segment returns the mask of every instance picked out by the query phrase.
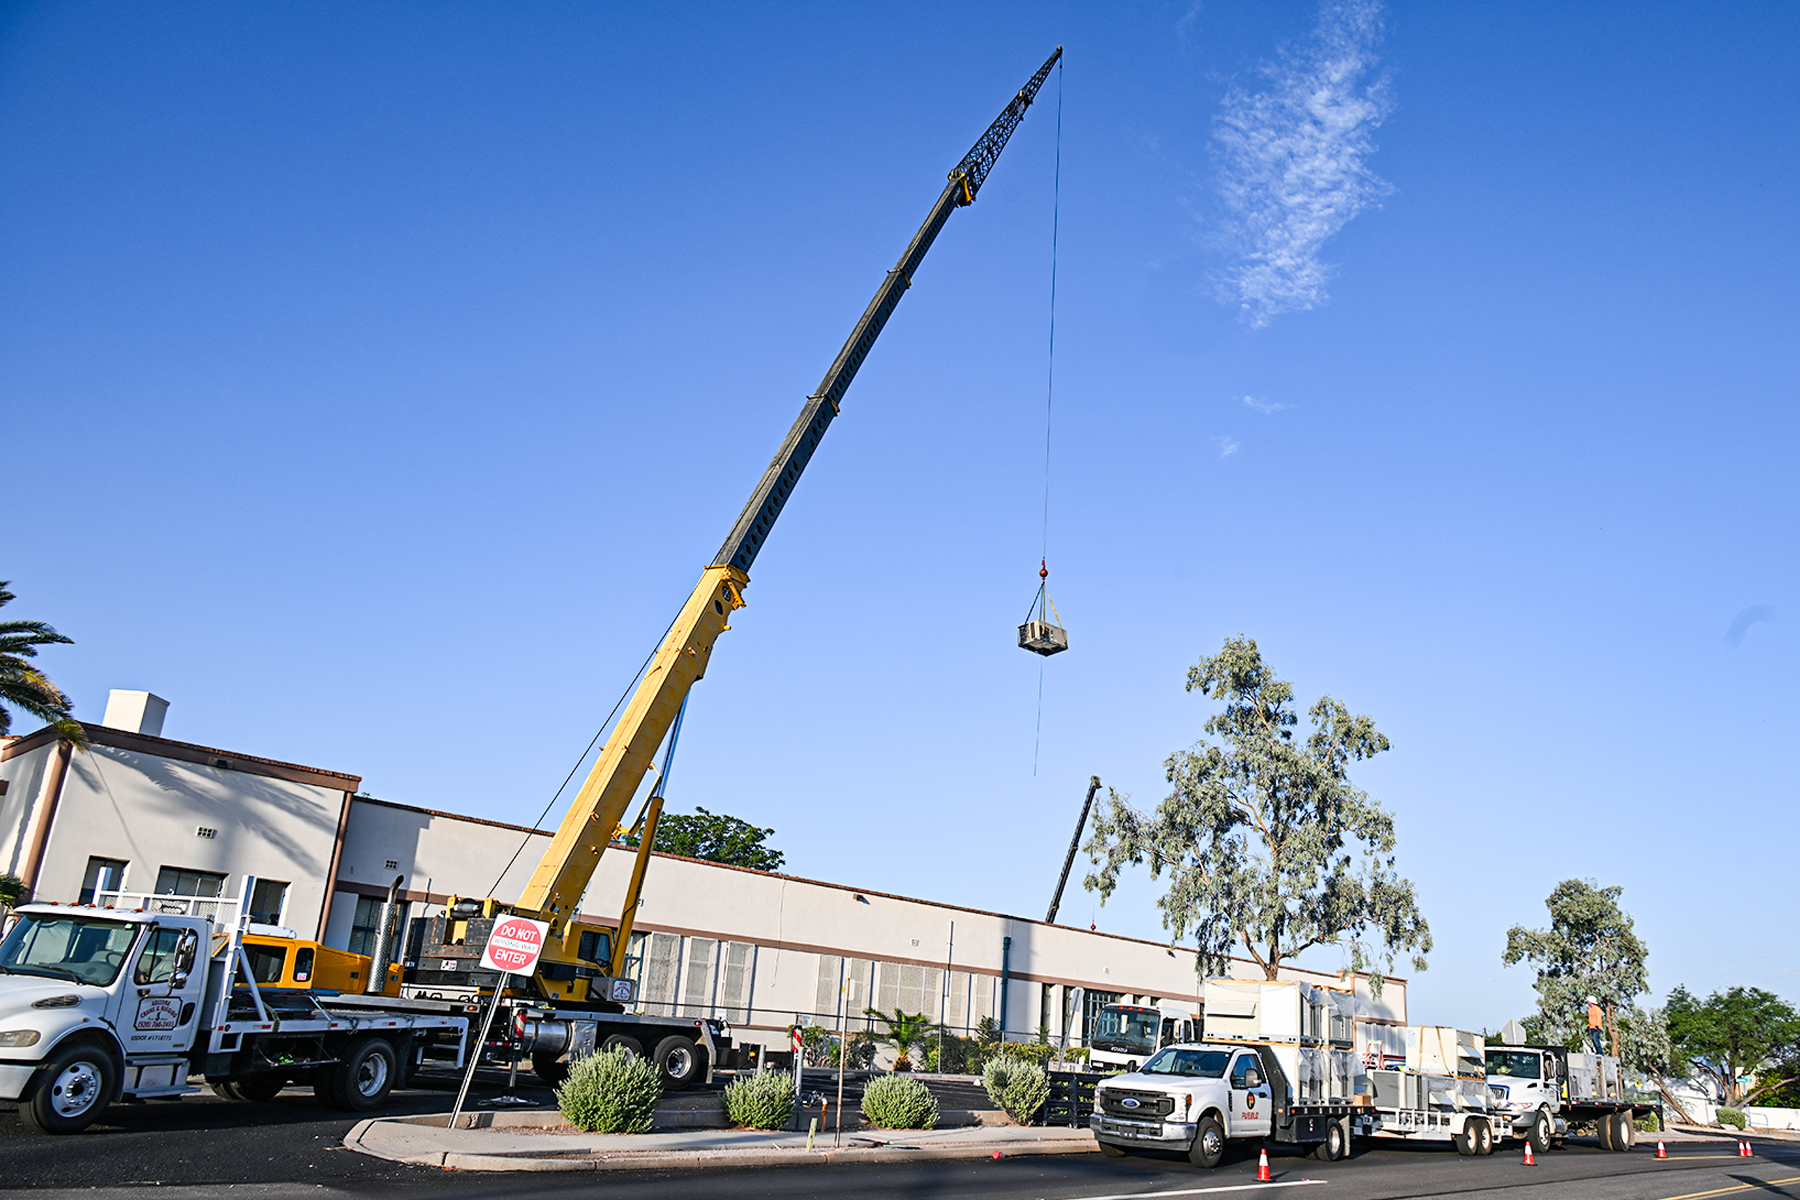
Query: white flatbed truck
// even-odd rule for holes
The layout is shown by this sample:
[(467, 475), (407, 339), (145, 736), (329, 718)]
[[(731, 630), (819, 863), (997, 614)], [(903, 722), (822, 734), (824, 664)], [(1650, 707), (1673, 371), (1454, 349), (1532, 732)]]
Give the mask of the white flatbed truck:
[(268, 1100), (290, 1082), (310, 1082), (320, 1102), (334, 1108), (368, 1112), (382, 1105), (392, 1087), (422, 1061), (429, 1048), (461, 1066), (472, 1023), (467, 1015), (435, 1011), (392, 997), (261, 986), (241, 940), (251, 924), (241, 916), (221, 934), (208, 917), (79, 905), (27, 904), (16, 910), (18, 921), (0, 944), (0, 1099), (18, 1101), (25, 1124), (45, 1133), (73, 1133), (92, 1125), (112, 1103), (172, 1098), (197, 1091), (189, 1078), (197, 1075), (227, 1099)]

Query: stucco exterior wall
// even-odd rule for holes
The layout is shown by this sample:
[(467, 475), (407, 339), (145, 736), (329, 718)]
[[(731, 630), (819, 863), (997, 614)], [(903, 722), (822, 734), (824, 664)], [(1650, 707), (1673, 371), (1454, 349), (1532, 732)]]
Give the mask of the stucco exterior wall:
[(55, 753), (55, 743), (47, 740), (29, 748), (19, 739), (11, 739), (0, 748), (0, 754), (17, 751), (0, 762), (0, 779), (7, 782), (5, 794), (0, 796), (0, 873), (24, 876), (34, 823), (41, 812), (43, 786), (50, 762)]

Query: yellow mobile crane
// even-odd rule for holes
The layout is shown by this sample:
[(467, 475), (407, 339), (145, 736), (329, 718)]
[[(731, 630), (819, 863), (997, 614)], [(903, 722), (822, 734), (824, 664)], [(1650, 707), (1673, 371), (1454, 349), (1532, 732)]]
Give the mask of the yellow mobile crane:
[(617, 928), (580, 921), (576, 908), (665, 737), (670, 758), (689, 690), (705, 673), (715, 641), (741, 606), (752, 563), (839, 408), (842, 398), (952, 210), (972, 203), (1003, 148), (1063, 51), (1057, 48), (950, 173), (945, 187), (895, 267), (890, 270), (815, 392), (810, 395), (723, 545), (683, 605), (522, 894), (515, 900), (452, 897), (421, 947), (408, 982), (418, 987), (489, 985), (491, 975), (474, 973), (494, 919), (509, 913), (549, 922), (550, 932), (540, 964), (526, 985), (512, 989), (515, 1035), (542, 1075), (555, 1080), (572, 1057), (607, 1044), (654, 1055), (670, 1084), (680, 1086), (709, 1072), (729, 1034), (721, 1022), (647, 1017), (624, 1012), (637, 998), (624, 968), (631, 928), (661, 806), (667, 762), (640, 820), (640, 845)]

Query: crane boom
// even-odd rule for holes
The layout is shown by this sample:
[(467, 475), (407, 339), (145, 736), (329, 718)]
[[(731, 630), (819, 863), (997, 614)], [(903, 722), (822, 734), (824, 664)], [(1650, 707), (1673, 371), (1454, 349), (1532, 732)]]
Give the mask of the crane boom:
[[(551, 923), (551, 937), (538, 971), (538, 988), (544, 995), (580, 1001), (577, 989), (599, 973), (620, 975), (626, 953), (625, 924), (616, 937), (573, 920), (595, 869), (694, 682), (703, 677), (715, 640), (729, 628), (730, 613), (741, 606), (750, 567), (831, 421), (848, 388), (952, 210), (972, 203), (992, 166), (1063, 51), (1059, 46), (952, 171), (947, 185), (894, 268), (889, 271), (817, 389), (808, 399), (716, 557), (704, 572), (665, 637), (518, 901), (505, 908)], [(603, 957), (591, 950), (603, 932), (612, 943)], [(640, 843), (639, 856), (649, 855), (652, 837), (648, 827)], [(488, 900), (480, 907), (489, 916), (499, 905)], [(626, 897), (625, 912), (634, 910), (636, 895)], [(641, 884), (642, 869), (633, 873), (633, 889)]]

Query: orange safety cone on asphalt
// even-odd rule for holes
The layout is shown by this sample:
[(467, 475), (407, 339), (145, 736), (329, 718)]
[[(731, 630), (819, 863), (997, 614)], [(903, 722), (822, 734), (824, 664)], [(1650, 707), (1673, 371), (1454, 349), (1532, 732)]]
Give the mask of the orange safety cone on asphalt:
[(1531, 1166), (1536, 1166), (1535, 1160), (1530, 1142), (1527, 1140), (1525, 1144), (1522, 1165)]
[(1656, 1158), (1663, 1159), (1667, 1158), (1666, 1150), (1663, 1140), (1659, 1139), (1657, 1145)]
[(1753, 1144), (1746, 1139), (1743, 1143), (1743, 1156), (1748, 1157), (1754, 1157), (1754, 1153)]
[(1745, 1143), (1741, 1138), (1737, 1144), (1737, 1156), (1741, 1157), (1745, 1157)]
[(1259, 1163), (1256, 1178), (1258, 1182), (1271, 1182), (1271, 1177), (1266, 1148), (1263, 1148), (1260, 1153)]

